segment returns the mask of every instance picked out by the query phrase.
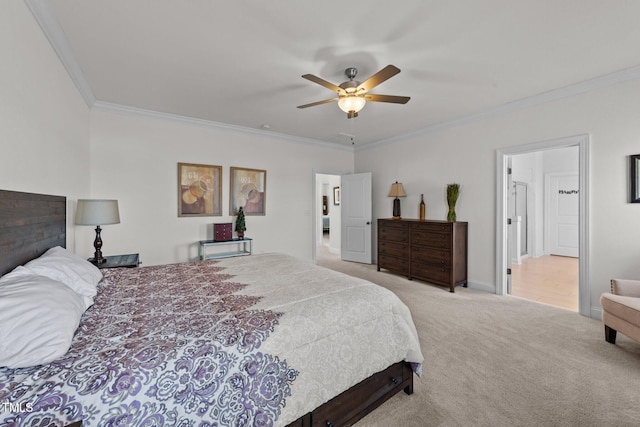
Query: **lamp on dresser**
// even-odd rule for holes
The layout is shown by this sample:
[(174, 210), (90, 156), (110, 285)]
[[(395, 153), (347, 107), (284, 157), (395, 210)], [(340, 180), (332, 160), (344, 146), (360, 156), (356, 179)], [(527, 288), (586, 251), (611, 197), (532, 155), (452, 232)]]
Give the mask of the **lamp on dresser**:
[(397, 181), (392, 184), (388, 197), (395, 197), (393, 204), (393, 219), (401, 219), (401, 212), (400, 201), (399, 197), (407, 197), (403, 187), (402, 183), (398, 183)]
[(101, 225), (108, 225), (120, 223), (118, 204), (118, 200), (92, 199), (79, 199), (77, 205), (75, 220), (75, 225), (83, 225), (96, 226), (96, 236), (94, 242), (95, 253), (94, 258), (90, 260), (92, 263), (100, 265), (106, 262), (102, 255), (101, 249), (102, 245), (101, 232)]

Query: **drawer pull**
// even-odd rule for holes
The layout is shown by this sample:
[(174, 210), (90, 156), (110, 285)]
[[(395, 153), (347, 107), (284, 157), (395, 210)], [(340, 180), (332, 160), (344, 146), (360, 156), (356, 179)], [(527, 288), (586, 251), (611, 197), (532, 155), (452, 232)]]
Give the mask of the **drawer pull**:
[(398, 383), (398, 379), (394, 377), (391, 377), (391, 381), (392, 383), (397, 385)]
[(326, 421), (326, 426), (329, 427), (334, 427), (334, 424), (330, 421)]

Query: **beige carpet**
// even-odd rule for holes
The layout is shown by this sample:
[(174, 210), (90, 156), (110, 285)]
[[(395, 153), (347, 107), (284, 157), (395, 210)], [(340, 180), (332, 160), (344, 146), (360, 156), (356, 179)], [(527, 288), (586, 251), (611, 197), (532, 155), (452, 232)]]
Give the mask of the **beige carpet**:
[(410, 308), (419, 334), (425, 360), (423, 377), (415, 379), (414, 395), (408, 396), (401, 392), (358, 423), (358, 427), (381, 426), (640, 426), (640, 344), (620, 334), (616, 345), (605, 343), (602, 322), (561, 309), (512, 297), (503, 297), (458, 287), (453, 295), (443, 287), (434, 286), (418, 281), (410, 281), (394, 274), (376, 271), (376, 265), (365, 265), (340, 261), (326, 252), (318, 250), (318, 264), (375, 282), (395, 292)]

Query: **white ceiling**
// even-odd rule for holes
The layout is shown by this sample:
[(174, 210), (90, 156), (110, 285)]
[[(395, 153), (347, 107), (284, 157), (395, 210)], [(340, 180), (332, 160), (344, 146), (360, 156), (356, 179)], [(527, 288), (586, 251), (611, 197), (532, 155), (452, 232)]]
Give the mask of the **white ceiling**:
[[(80, 79), (86, 81), (85, 91), (101, 105), (130, 107), (258, 130), (288, 135), (305, 140), (325, 141), (351, 146), (351, 134), (356, 145), (384, 141), (519, 106), (525, 106), (577, 90), (583, 90), (622, 78), (640, 77), (640, 0), (401, 0), (392, 2), (387, 0), (245, 0), (225, 1), (203, 0), (49, 0), (26, 0), (39, 21), (59, 24), (61, 38), (49, 37), (69, 70), (75, 66)], [(368, 103), (356, 119), (348, 119), (335, 103), (299, 110), (295, 106), (334, 97), (330, 90), (301, 78), (307, 72), (337, 84), (345, 80), (344, 68), (357, 67), (360, 82), (388, 64), (397, 65), (402, 71), (370, 92), (412, 97), (408, 104)]]

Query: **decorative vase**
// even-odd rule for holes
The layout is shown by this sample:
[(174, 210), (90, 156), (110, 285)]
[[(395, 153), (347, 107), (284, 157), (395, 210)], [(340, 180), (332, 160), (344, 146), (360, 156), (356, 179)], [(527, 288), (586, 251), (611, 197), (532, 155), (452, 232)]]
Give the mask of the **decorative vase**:
[(449, 206), (449, 208), (447, 216), (447, 221), (452, 222), (456, 222), (456, 217), (455, 206)]
[(447, 201), (449, 208), (447, 216), (447, 221), (452, 222), (456, 222), (456, 217), (455, 206), (458, 198), (460, 185), (455, 183), (449, 185), (448, 183), (446, 193), (447, 197)]
[(421, 200), (419, 206), (419, 219), (421, 220), (425, 220), (426, 212), (426, 206), (424, 202), (424, 198), (422, 193), (421, 196)]

